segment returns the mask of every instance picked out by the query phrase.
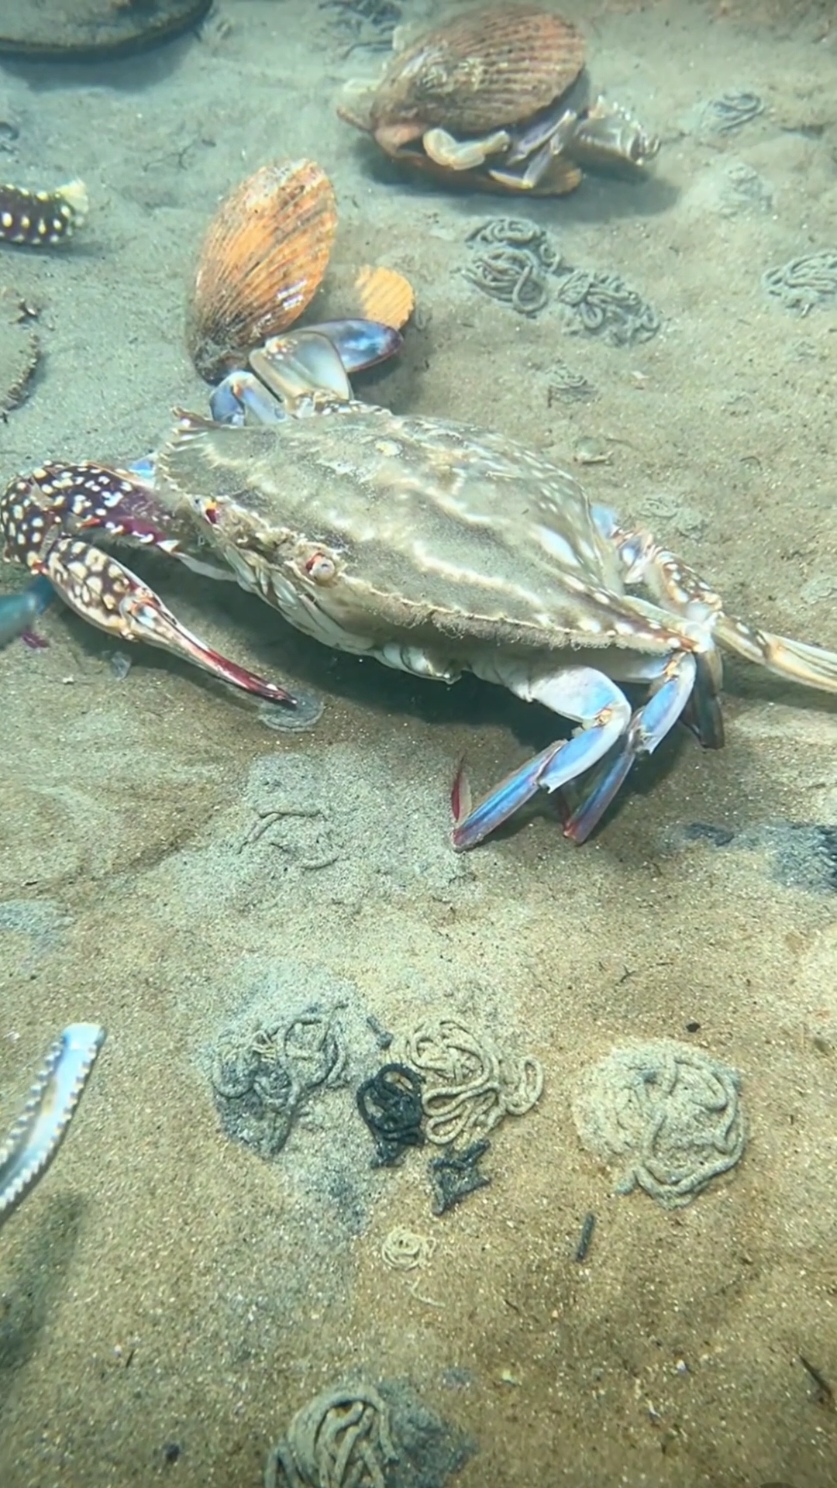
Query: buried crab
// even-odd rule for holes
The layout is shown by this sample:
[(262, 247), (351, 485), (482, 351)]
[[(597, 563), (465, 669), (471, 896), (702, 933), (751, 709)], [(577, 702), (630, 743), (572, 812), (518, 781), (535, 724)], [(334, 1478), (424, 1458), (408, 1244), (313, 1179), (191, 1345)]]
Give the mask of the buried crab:
[[(152, 544), (191, 565), (257, 593), (300, 630), (337, 649), (370, 657), (414, 675), (451, 683), (467, 670), (580, 725), (513, 771), (474, 807), (456, 811), (453, 845), (461, 851), (477, 844), (541, 789), (550, 792), (577, 783), (578, 801), (564, 823), (565, 834), (580, 843), (591, 833), (638, 757), (651, 753), (682, 716), (707, 748), (722, 745), (720, 647), (806, 685), (837, 693), (837, 654), (763, 631), (727, 614), (717, 593), (647, 532), (623, 525), (611, 510), (592, 504), (573, 475), (510, 439), (444, 419), (404, 416), (355, 400), (336, 344), (315, 330), (275, 338), (250, 356), (252, 372), (233, 373), (213, 394), (214, 420), (183, 413), (147, 478), (90, 463), (47, 465), (13, 482), (0, 502), (6, 556), (47, 577), (71, 608), (106, 631), (176, 651), (247, 691), (294, 705), (285, 690), (237, 667), (182, 628), (153, 590), (120, 563), (88, 542), (88, 530), (99, 528), (105, 538)], [(647, 699), (633, 711), (619, 684), (645, 684)]]

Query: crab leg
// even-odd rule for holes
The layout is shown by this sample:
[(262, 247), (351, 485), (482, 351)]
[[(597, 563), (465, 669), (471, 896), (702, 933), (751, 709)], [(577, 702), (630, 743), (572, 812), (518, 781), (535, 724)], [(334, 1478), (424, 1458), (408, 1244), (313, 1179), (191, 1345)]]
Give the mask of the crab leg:
[(619, 790), (636, 758), (652, 753), (676, 723), (690, 699), (698, 674), (698, 660), (690, 650), (679, 650), (667, 658), (647, 656), (626, 661), (621, 670), (626, 680), (652, 682), (650, 700), (631, 715), (629, 703), (612, 679), (590, 667), (570, 668), (544, 680), (532, 680), (520, 669), (501, 664), (479, 669), (486, 680), (499, 681), (525, 700), (537, 700), (559, 714), (582, 722), (582, 730), (567, 741), (557, 741), (509, 775), (454, 827), (453, 844), (458, 851), (469, 849), (498, 827), (541, 788), (551, 792), (599, 765), (583, 798), (564, 825), (564, 834), (580, 844), (588, 837)]
[(595, 507), (594, 514), (597, 524), (616, 545), (625, 569), (625, 583), (644, 583), (655, 598), (667, 608), (708, 628), (722, 645), (744, 659), (763, 666), (777, 675), (823, 691), (837, 692), (837, 653), (762, 630), (726, 613), (720, 596), (693, 569), (674, 554), (660, 546), (645, 531), (621, 529), (614, 514), (605, 508)]
[(710, 653), (695, 652), (696, 674), (694, 688), (682, 714), (681, 721), (695, 736), (703, 747), (714, 749), (724, 748), (725, 738), (724, 723), (720, 700), (721, 680), (717, 663), (717, 653), (714, 648)]
[(473, 847), (504, 822), (541, 788), (553, 791), (598, 763), (625, 733), (631, 722), (630, 704), (610, 678), (590, 667), (569, 668), (545, 679), (532, 680), (521, 667), (485, 665), (477, 673), (487, 680), (498, 681), (524, 699), (541, 701), (554, 712), (582, 723), (582, 730), (568, 740), (557, 741), (510, 774), (480, 801), (454, 828), (453, 845), (459, 852)]
[[(662, 607), (700, 626), (711, 634), (715, 631), (722, 612), (722, 602), (719, 595), (668, 551), (658, 546), (650, 534), (642, 530), (621, 528), (616, 514), (608, 508), (595, 505), (592, 514), (601, 531), (615, 546), (624, 570), (625, 583), (631, 585), (643, 583)], [(705, 633), (695, 650), (697, 673), (692, 694), (684, 710), (682, 721), (691, 729), (705, 748), (721, 749), (724, 743), (724, 726), (720, 703), (722, 672), (720, 657), (714, 643), (707, 644)], [(633, 603), (642, 609), (643, 601), (633, 596)]]
[(88, 463), (76, 466), (51, 465), (13, 482), (0, 503), (0, 523), (6, 540), (5, 557), (23, 562), (31, 572), (45, 576), (69, 607), (96, 626), (127, 641), (144, 641), (183, 656), (231, 685), (272, 701), (295, 705), (292, 695), (224, 657), (180, 624), (158, 595), (127, 567), (74, 534), (96, 526), (112, 537), (126, 537), (176, 553), (177, 540), (168, 540), (154, 520), (164, 514), (151, 491), (118, 472)]
[(746, 622), (721, 612), (716, 625), (715, 634), (723, 645), (743, 658), (760, 664), (777, 675), (823, 691), (837, 693), (837, 653), (749, 626)]
[(629, 728), (622, 736), (612, 758), (594, 773), (592, 787), (564, 825), (564, 835), (579, 843), (586, 840), (618, 792), (635, 760), (639, 757), (652, 753), (677, 722), (692, 695), (698, 675), (698, 663), (692, 652), (680, 651), (669, 658), (660, 669), (660, 676), (648, 701), (632, 715)]

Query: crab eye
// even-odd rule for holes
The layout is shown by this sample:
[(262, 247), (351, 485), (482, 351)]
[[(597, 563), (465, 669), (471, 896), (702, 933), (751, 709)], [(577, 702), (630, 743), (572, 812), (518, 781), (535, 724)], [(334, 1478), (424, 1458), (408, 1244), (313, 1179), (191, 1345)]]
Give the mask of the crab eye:
[(317, 552), (305, 561), (305, 570), (316, 583), (329, 583), (336, 575), (336, 566), (333, 559), (325, 553)]

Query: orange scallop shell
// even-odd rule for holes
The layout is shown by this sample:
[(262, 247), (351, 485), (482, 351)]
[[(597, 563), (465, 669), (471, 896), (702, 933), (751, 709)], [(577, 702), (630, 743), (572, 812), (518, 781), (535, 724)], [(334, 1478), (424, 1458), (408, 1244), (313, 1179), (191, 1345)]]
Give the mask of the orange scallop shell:
[(395, 270), (383, 267), (364, 266), (357, 274), (355, 286), (364, 318), (382, 323), (398, 331), (406, 324), (415, 307), (415, 297), (413, 289), (406, 277)]
[(292, 324), (310, 303), (324, 276), (337, 229), (336, 197), (329, 179), (317, 164), (307, 160), (281, 161), (262, 167), (238, 186), (222, 204), (212, 222), (202, 246), (187, 326), (187, 344), (198, 371), (210, 381), (246, 361), (249, 351)]
[(379, 83), (370, 110), (372, 131), (385, 149), (394, 150), (433, 127), (443, 127), (455, 134), (477, 135), (520, 122), (554, 102), (575, 81), (584, 66), (585, 42), (576, 26), (556, 15), (535, 7), (503, 8), (470, 12), (425, 35), (390, 61)]

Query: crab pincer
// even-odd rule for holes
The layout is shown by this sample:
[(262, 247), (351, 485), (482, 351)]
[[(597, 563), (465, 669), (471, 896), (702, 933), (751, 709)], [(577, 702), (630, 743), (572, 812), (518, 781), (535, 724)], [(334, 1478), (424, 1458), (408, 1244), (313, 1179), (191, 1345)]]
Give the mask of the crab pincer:
[(104, 1028), (97, 1024), (77, 1023), (67, 1026), (50, 1047), (43, 1065), (31, 1088), (22, 1112), (0, 1144), (0, 1227), (5, 1222), (43, 1175), (53, 1159), (69, 1126), (106, 1035)]
[(177, 553), (178, 538), (166, 532), (167, 513), (150, 489), (117, 470), (87, 462), (75, 465), (50, 464), (12, 482), (0, 504), (6, 559), (18, 559), (33, 573), (46, 578), (60, 597), (84, 619), (125, 641), (143, 641), (182, 656), (236, 688), (292, 708), (296, 701), (286, 689), (258, 676), (222, 655), (182, 625), (159, 597), (136, 573), (79, 535), (98, 527), (106, 536)]
[[(333, 394), (343, 402), (353, 397), (348, 375), (368, 369), (397, 355), (403, 347), (403, 338), (398, 330), (381, 322), (353, 318), (320, 323), (290, 335), (272, 337), (264, 345), (251, 351), (249, 357), (251, 371), (240, 370), (229, 373), (214, 389), (210, 399), (211, 414), (215, 422), (268, 424), (282, 422), (287, 416), (282, 400), (291, 393), (304, 393), (314, 385)], [(282, 367), (282, 380), (277, 389), (272, 368), (278, 359)], [(298, 347), (302, 360), (295, 355)]]

